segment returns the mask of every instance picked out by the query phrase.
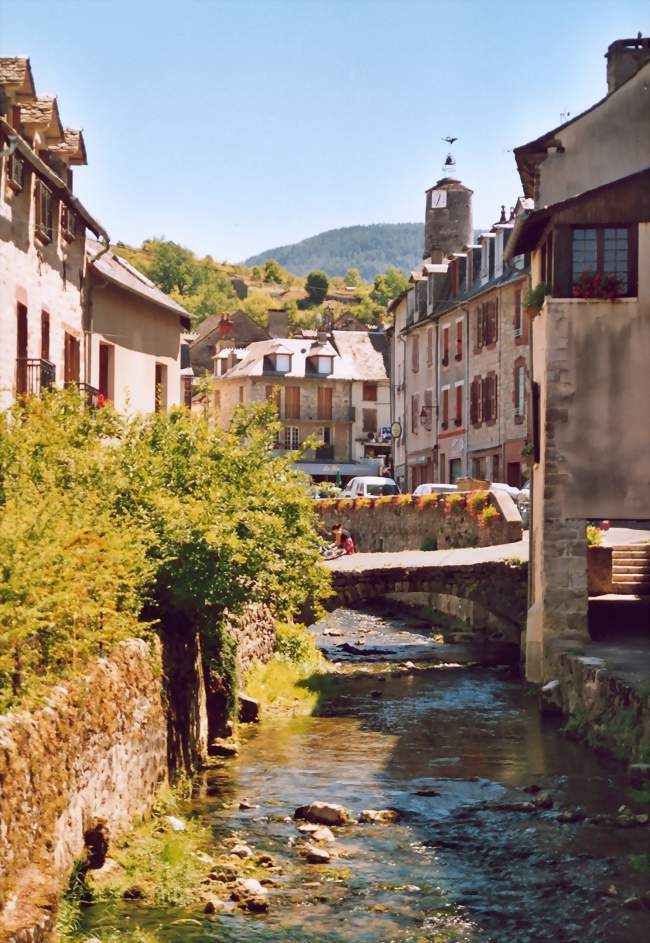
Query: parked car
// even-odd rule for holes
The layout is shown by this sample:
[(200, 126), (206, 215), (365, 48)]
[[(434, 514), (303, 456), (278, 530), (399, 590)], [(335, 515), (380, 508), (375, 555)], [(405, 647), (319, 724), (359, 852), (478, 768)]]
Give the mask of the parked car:
[(445, 493), (454, 492), (458, 490), (457, 484), (445, 483), (422, 483), (416, 487), (412, 494), (415, 496), (425, 495), (433, 493)]
[(508, 493), (516, 502), (520, 493), (520, 489), (514, 486), (505, 483), (495, 482), (490, 483), (490, 491), (503, 491)]
[(529, 524), (530, 510), (530, 481), (527, 481), (522, 487), (516, 500), (522, 520), (524, 528), (528, 528)]
[(400, 489), (394, 480), (390, 478), (369, 476), (360, 476), (350, 480), (346, 486), (342, 494), (342, 498), (357, 497), (379, 497), (385, 495), (395, 495), (400, 493)]

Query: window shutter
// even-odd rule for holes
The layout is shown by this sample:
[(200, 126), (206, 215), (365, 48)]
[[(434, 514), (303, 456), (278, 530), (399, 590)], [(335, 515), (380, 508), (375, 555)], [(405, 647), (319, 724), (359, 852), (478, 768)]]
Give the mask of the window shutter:
[(41, 215), (41, 196), (42, 188), (40, 180), (36, 180), (35, 189), (35, 225), (37, 230), (40, 229), (42, 220)]
[(474, 379), (471, 384), (470, 391), (470, 422), (475, 425), (477, 422), (477, 397), (476, 380)]
[(456, 416), (455, 416), (458, 425), (462, 425), (463, 402), (462, 404), (463, 390), (463, 386), (456, 386)]
[(499, 317), (499, 302), (497, 297), (493, 303), (493, 342), (496, 342), (498, 339)]
[(484, 309), (482, 304), (476, 309), (477, 325), (477, 347), (480, 348), (483, 346), (484, 340), (484, 322), (483, 313)]
[(495, 373), (492, 378), (492, 419), (496, 420), (498, 412), (498, 378)]
[(488, 379), (486, 378), (479, 381), (481, 385), (481, 421), (489, 419), (488, 407)]

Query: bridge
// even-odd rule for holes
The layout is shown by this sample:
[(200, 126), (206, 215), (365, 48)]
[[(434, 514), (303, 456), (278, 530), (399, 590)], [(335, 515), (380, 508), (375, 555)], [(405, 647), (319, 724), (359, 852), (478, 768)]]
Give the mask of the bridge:
[[(476, 614), (485, 614), (514, 641), (525, 624), (527, 610), (528, 540), (479, 548), (465, 548), (426, 552), (410, 551), (391, 553), (362, 553), (338, 558), (325, 564), (332, 572), (333, 594), (325, 605), (330, 611), (340, 606), (359, 607), (387, 599), (394, 601), (401, 598), (407, 603), (430, 610), (453, 611), (472, 623)], [(470, 608), (451, 610), (442, 607), (450, 598), (471, 603)]]

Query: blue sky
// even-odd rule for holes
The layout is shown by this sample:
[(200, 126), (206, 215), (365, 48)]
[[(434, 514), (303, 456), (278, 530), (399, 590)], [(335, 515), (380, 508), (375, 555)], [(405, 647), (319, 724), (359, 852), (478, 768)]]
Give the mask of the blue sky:
[(449, 134), (459, 137), (455, 150), (460, 177), (474, 190), (474, 226), (485, 226), (497, 219), (500, 203), (512, 204), (520, 191), (511, 149), (560, 123), (562, 112), (578, 113), (606, 93), (604, 53), (611, 40), (649, 32), (650, 6), (646, 0), (551, 0), (541, 3), (481, 0), (192, 0), (171, 3), (167, 0), (25, 0), (0, 3), (0, 54), (30, 56), (38, 93), (57, 95), (64, 126), (83, 127), (90, 165), (76, 171), (76, 192), (116, 240), (138, 243), (147, 236), (164, 235), (219, 260), (237, 261), (253, 253), (340, 226), (377, 222), (417, 221), (423, 218), (424, 190), (439, 178), (447, 147), (440, 139)]

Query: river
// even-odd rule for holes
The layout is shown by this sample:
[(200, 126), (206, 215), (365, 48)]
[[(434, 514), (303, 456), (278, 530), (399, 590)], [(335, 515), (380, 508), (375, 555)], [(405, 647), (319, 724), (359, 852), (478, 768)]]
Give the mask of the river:
[[(333, 692), (315, 717), (272, 718), (245, 729), (239, 755), (206, 772), (187, 811), (212, 825), (216, 847), (235, 834), (259, 851), (269, 852), (281, 869), (269, 891), (270, 911), (262, 916), (236, 912), (182, 922), (187, 913), (119, 902), (86, 909), (82, 932), (92, 934), (137, 923), (163, 941), (227, 941), (231, 943), (480, 943), (641, 943), (650, 937), (649, 911), (626, 909), (623, 900), (648, 890), (648, 877), (636, 873), (632, 863), (648, 850), (649, 827), (621, 828), (588, 820), (594, 816), (612, 815), (627, 798), (623, 767), (564, 737), (556, 722), (540, 718), (535, 694), (505, 666), (462, 665), (455, 656), (425, 668), (417, 664), (432, 647), (431, 627), (376, 614), (338, 610), (315, 628), (330, 657), (342, 663)], [(308, 864), (298, 853), (294, 808), (315, 800), (342, 804), (356, 816), (362, 809), (398, 809), (401, 819), (395, 824), (357, 824), (335, 829), (338, 855), (327, 867)], [(551, 795), (553, 808), (512, 810), (539, 798), (538, 787)], [(587, 818), (571, 823), (560, 822), (558, 815), (571, 809)], [(239, 810), (239, 801), (244, 797), (259, 808)], [(369, 655), (339, 648), (345, 645), (376, 652)], [(397, 668), (412, 659), (416, 667)]]

